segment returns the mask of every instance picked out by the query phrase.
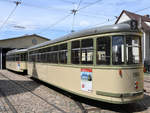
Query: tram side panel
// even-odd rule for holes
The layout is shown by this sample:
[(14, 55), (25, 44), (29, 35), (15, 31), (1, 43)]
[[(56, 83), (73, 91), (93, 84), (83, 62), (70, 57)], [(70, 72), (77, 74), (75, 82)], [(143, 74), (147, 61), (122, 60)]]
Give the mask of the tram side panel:
[(6, 61), (6, 68), (11, 70), (19, 72), (24, 72), (22, 71), (27, 70), (27, 65), (26, 61)]
[[(122, 75), (119, 75), (119, 69), (110, 69), (108, 72), (108, 69), (91, 69), (92, 79), (91, 77), (91, 82), (86, 81), (81, 77), (83, 73), (82, 71), (82, 68), (78, 67), (74, 68), (75, 67), (63, 66), (59, 66), (41, 63), (29, 63), (28, 66), (28, 71), (30, 75), (50, 84), (76, 94), (82, 96), (93, 99), (112, 103), (116, 103), (120, 104), (125, 103), (129, 103), (135, 100), (140, 99), (142, 98), (143, 84), (143, 80), (142, 69), (128, 69), (122, 70)], [(137, 81), (138, 83), (138, 88), (135, 87)], [(134, 75), (135, 73), (139, 73), (138, 75)], [(84, 69), (88, 69), (85, 67)], [(87, 73), (89, 72), (84, 72)]]

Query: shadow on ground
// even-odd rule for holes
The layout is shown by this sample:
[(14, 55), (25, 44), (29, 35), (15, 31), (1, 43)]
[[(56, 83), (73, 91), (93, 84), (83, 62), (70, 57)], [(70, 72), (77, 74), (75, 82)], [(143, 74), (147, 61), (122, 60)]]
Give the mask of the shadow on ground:
[(81, 103), (82, 103), (96, 107), (100, 108), (101, 109), (111, 111), (125, 113), (140, 112), (145, 111), (149, 108), (147, 107), (150, 107), (150, 96), (149, 96), (145, 94), (144, 93), (144, 98), (141, 100), (134, 102), (136, 103), (126, 104), (121, 105), (117, 104), (112, 104), (98, 101), (89, 99), (87, 98), (81, 97), (70, 93), (58, 88), (51, 85), (35, 79), (37, 82), (46, 86), (53, 90), (66, 96), (71, 98), (72, 99)]
[(26, 76), (27, 74), (27, 70), (22, 71), (24, 72), (19, 72), (8, 69), (7, 70), (9, 71), (17, 74)]
[(22, 81), (12, 80), (14, 81), (8, 80), (3, 80), (0, 78), (1, 79), (0, 82), (0, 90), (4, 93), (5, 93), (6, 96), (14, 95), (27, 92), (35, 90), (38, 86), (39, 87), (40, 84), (38, 84), (35, 82), (31, 80), (27, 81)]

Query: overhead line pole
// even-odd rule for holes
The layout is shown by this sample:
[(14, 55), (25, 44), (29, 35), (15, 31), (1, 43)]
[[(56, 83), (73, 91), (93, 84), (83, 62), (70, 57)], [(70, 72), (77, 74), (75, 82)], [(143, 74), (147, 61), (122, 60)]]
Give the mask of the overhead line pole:
[(72, 28), (71, 32), (75, 32), (74, 31), (75, 17), (77, 12), (81, 4), (82, 0), (80, 0), (78, 5), (76, 9), (75, 7), (72, 11), (71, 9), (71, 14), (72, 12), (73, 16)]
[(75, 16), (77, 12), (78, 11), (74, 9), (72, 10), (71, 10), (73, 15), (73, 19), (72, 28), (71, 32), (74, 32), (74, 28), (75, 20)]

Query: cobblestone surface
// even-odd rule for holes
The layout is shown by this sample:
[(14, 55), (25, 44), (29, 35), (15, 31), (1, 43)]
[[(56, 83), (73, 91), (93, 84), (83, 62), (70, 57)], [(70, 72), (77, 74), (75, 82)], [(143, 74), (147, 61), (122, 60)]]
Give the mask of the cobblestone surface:
[[(81, 113), (81, 111), (78, 106), (74, 103), (74, 101), (67, 97), (58, 93), (53, 90), (51, 90), (45, 86), (43, 85), (41, 85), (26, 77), (27, 76), (23, 76), (4, 70), (6, 71), (1, 71), (2, 73), (11, 79), (19, 84), (20, 84), (26, 88), (27, 88), (32, 92), (30, 92), (27, 90), (12, 82), (5, 78), (0, 75), (0, 89), (6, 94), (8, 98), (19, 113), (30, 113), (34, 112), (39, 113), (77, 113)], [(46, 99), (46, 103), (45, 101)]]
[[(83, 102), (80, 107), (73, 99), (72, 99), (54, 90), (49, 88), (46, 86), (36, 82), (26, 76), (24, 76), (5, 70), (1, 70), (3, 71), (0, 71), (0, 113), (15, 113), (15, 109), (18, 113), (83, 113), (83, 109), (79, 108), (81, 107), (85, 108), (85, 109), (84, 113), (120, 113), (118, 112), (125, 113), (129, 113), (133, 112), (140, 113), (150, 113), (150, 75), (147, 74), (144, 78), (144, 87), (147, 91), (144, 96), (144, 99), (133, 104), (123, 105), (117, 105), (99, 102), (91, 101), (89, 101), (85, 103)], [(1, 75), (1, 74), (2, 74), (8, 77), (8, 79)], [(11, 108), (10, 106), (11, 103)]]

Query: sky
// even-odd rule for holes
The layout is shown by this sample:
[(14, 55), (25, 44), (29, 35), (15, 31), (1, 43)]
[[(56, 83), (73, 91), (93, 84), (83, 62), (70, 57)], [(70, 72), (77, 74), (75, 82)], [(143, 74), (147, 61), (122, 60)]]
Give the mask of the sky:
[[(50, 39), (53, 40), (62, 36), (69, 34), (73, 30), (76, 32), (83, 29), (86, 29), (99, 26), (108, 25), (114, 24), (116, 20), (116, 16), (117, 18), (123, 10), (127, 10), (142, 15), (149, 14), (150, 16), (150, 0), (95, 0), (0, 0), (0, 39), (5, 39), (28, 35), (36, 34)], [(22, 2), (17, 7), (13, 13), (10, 15), (13, 10), (16, 6), (17, 5), (13, 2), (18, 1)], [(73, 9), (77, 10), (75, 17), (72, 11)], [(7, 21), (6, 22), (7, 17), (8, 19)], [(9, 19), (8, 17), (10, 14)]]

